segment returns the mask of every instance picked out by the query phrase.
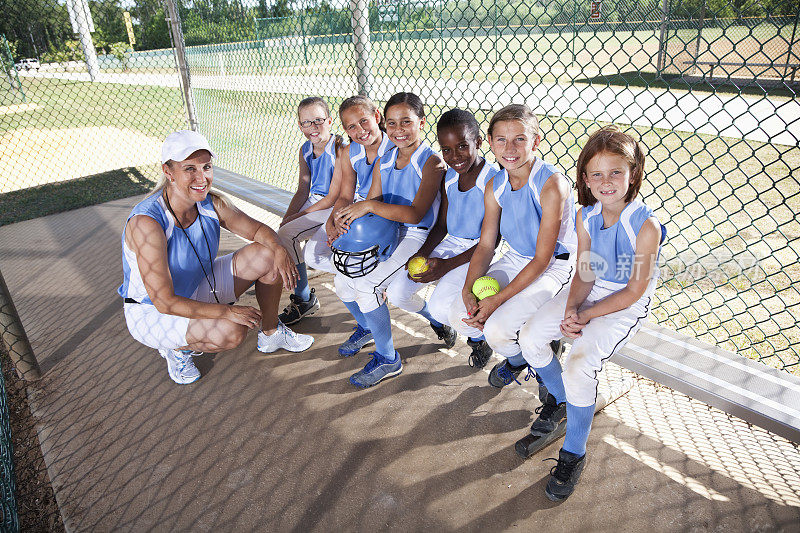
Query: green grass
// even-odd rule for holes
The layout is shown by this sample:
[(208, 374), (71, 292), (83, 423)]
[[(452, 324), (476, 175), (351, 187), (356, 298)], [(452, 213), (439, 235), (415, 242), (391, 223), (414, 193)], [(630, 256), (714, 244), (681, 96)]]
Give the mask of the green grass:
[(114, 200), (148, 192), (155, 184), (154, 177), (157, 169), (153, 167), (119, 169), (64, 182), (41, 185), (0, 195), (0, 226)]
[(150, 135), (161, 137), (178, 128), (186, 126), (185, 115), (181, 93), (177, 88), (123, 85), (22, 77), (21, 81), (28, 102), (38, 105), (36, 110), (8, 115), (0, 115), (0, 133), (21, 128), (30, 129), (59, 129), (90, 126), (114, 126), (138, 131)]

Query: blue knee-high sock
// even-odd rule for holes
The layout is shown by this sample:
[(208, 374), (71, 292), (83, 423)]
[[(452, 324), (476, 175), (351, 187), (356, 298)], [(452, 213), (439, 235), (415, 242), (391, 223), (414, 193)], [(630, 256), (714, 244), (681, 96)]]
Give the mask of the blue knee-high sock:
[(369, 330), (366, 319), (355, 301), (350, 302), (343, 302), (346, 307), (351, 314), (359, 325), (364, 329)]
[(584, 407), (578, 407), (567, 402), (567, 414), (566, 437), (563, 446), (564, 450), (582, 457), (586, 452), (586, 446), (593, 419), (595, 409), (595, 405)]
[(381, 306), (374, 310), (363, 314), (369, 329), (372, 333), (376, 348), (376, 352), (384, 359), (388, 361), (394, 361), (396, 355), (393, 343), (391, 328), (390, 316), (387, 304), (384, 302)]
[(553, 395), (558, 403), (566, 402), (566, 397), (562, 375), (562, 368), (557, 357), (552, 357), (549, 364), (540, 368), (534, 368), (536, 374), (540, 376), (549, 393)]
[(507, 358), (510, 365), (517, 367), (517, 366), (521, 366), (527, 364), (521, 352), (513, 356)]
[(431, 324), (433, 326), (437, 328), (441, 328), (443, 324), (435, 320), (430, 314), (428, 309), (427, 302), (425, 302), (423, 308), (419, 311), (417, 313), (428, 320)]
[(310, 297), (310, 288), (308, 284), (307, 268), (305, 262), (297, 264), (297, 268), (299, 275), (297, 282), (297, 285), (293, 293), (304, 301), (307, 301)]

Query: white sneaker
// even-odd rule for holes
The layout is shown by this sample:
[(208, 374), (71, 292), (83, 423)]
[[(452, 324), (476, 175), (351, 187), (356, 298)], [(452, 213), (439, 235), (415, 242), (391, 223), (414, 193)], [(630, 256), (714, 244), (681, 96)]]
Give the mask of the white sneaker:
[(193, 352), (189, 351), (184, 352), (179, 350), (169, 349), (158, 349), (160, 355), (167, 360), (169, 377), (175, 382), (179, 384), (189, 384), (199, 379), (201, 375), (199, 371), (194, 364), (192, 357)]
[(278, 321), (276, 332), (271, 335), (266, 335), (263, 331), (259, 331), (258, 338), (257, 349), (264, 353), (271, 353), (280, 349), (285, 349), (292, 352), (301, 352), (309, 348), (312, 344), (314, 340), (310, 335), (295, 333), (280, 321)]

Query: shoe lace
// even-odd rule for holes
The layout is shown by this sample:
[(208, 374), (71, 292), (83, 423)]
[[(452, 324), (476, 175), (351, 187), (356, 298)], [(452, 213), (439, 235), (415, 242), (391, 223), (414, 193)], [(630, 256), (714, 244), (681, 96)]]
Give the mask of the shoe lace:
[(504, 384), (507, 385), (513, 381), (520, 385), (521, 384), (517, 379), (513, 371), (509, 367), (508, 362), (499, 368), (497, 374)]
[(358, 324), (353, 328), (354, 332), (350, 337), (348, 340), (352, 342), (356, 341), (358, 339), (362, 336), (363, 336), (366, 330), (359, 324)]
[(365, 366), (363, 370), (364, 373), (368, 373), (372, 371), (372, 370), (379, 365), (379, 360), (381, 356), (376, 352), (370, 352), (368, 355), (372, 356), (372, 358)]
[(559, 482), (565, 482), (569, 480), (577, 464), (576, 462), (568, 462), (560, 457), (558, 458), (547, 458), (542, 461), (556, 461), (557, 464), (551, 468), (550, 472), (551, 476), (555, 477)]
[(534, 409), (534, 412), (542, 418), (545, 419), (549, 419), (558, 408), (558, 404), (553, 401), (553, 402), (548, 401), (539, 406)]
[(536, 378), (536, 374), (530, 366), (527, 366), (527, 372), (524, 378), (524, 381), (528, 382), (531, 378), (535, 379)]
[(483, 350), (480, 345), (477, 344), (473, 346), (473, 351), (468, 358), (468, 363), (470, 367), (483, 368), (488, 360), (491, 354), (487, 351)]
[(283, 323), (279, 321), (278, 324), (278, 330), (286, 337), (288, 337), (293, 339), (297, 337), (297, 334)]
[(188, 350), (187, 351), (181, 350), (175, 350), (175, 358), (178, 363), (178, 370), (183, 371), (191, 362), (193, 364), (192, 357), (196, 352)]
[(290, 293), (289, 298), (289, 303), (284, 309), (283, 314), (290, 314), (293, 309), (297, 309), (299, 313), (300, 302), (302, 301), (299, 296)]

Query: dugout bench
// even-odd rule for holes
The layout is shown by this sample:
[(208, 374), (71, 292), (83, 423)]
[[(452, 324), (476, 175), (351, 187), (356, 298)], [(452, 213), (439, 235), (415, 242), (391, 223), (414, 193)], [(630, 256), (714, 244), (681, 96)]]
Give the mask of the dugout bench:
[[(657, 325), (646, 323), (634, 337), (613, 357), (611, 361), (638, 374), (795, 442), (800, 442), (800, 378), (696, 339)], [(217, 167), (215, 171), (214, 186), (224, 192), (279, 215), (285, 213), (293, 194), (287, 191)]]

